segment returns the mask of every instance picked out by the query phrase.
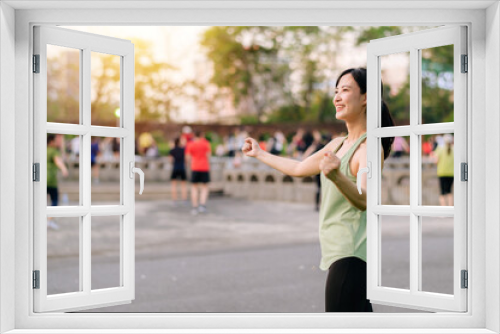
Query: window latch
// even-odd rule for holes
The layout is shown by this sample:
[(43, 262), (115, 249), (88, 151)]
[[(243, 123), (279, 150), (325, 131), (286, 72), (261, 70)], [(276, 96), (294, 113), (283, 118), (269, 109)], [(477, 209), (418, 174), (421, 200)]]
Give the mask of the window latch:
[(140, 196), (143, 192), (144, 188), (144, 173), (141, 169), (134, 166), (134, 161), (131, 161), (129, 164), (129, 177), (132, 179), (134, 179), (134, 173), (135, 173), (139, 174), (140, 178), (140, 190), (139, 192)]
[(359, 169), (357, 175), (357, 179), (356, 181), (357, 187), (359, 194), (362, 194), (361, 185), (361, 176), (363, 173), (367, 173), (367, 177), (370, 178), (371, 178), (371, 162), (368, 162), (366, 168)]

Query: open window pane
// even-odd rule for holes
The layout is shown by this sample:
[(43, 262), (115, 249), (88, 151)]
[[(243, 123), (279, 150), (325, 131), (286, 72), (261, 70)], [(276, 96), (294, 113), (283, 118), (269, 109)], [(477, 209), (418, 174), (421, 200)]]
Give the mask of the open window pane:
[(91, 52), (91, 124), (102, 126), (120, 126), (120, 99), (121, 89), (120, 82), (121, 74), (120, 70), (121, 62), (121, 57), (116, 55), (93, 52)]
[(120, 256), (121, 234), (121, 216), (91, 216), (92, 260), (92, 282), (91, 284), (92, 290), (107, 288), (117, 287), (121, 286), (121, 260)]
[[(113, 172), (117, 180), (114, 192), (114, 206), (92, 206), (92, 193), (91, 145), (92, 135), (102, 140), (108, 145), (114, 137), (123, 138), (126, 148), (120, 148), (128, 163), (134, 163), (134, 46), (128, 41), (46, 26), (35, 26), (33, 52), (40, 57), (40, 72), (33, 75), (34, 107), (34, 148), (33, 152), (34, 200), (34, 252), (33, 270), (39, 277), (39, 288), (33, 289), (34, 312), (67, 311), (99, 307), (103, 305), (127, 303), (134, 299), (134, 214), (127, 214), (134, 211), (134, 183), (132, 178), (123, 176), (128, 170), (119, 163)], [(113, 86), (118, 86), (118, 98), (95, 99), (122, 107), (124, 112), (123, 119), (128, 122), (117, 129), (116, 116), (111, 128), (91, 125), (91, 51), (113, 55), (118, 61), (119, 74)], [(46, 109), (51, 107), (50, 69), (46, 69), (48, 45), (70, 46), (78, 51), (78, 77), (74, 80), (78, 85), (69, 83), (67, 89), (78, 103), (77, 115), (65, 118)], [(124, 217), (124, 231), (119, 217), (116, 224), (118, 231), (113, 237), (115, 242), (107, 241), (107, 247), (118, 247), (117, 273), (111, 282), (94, 282), (100, 292), (92, 293), (92, 238), (91, 221), (92, 215)], [(74, 70), (70, 68), (65, 72), (66, 78), (73, 78)], [(108, 150), (100, 148), (101, 155), (108, 159)], [(102, 289), (112, 285), (115, 289)], [(98, 150), (93, 158), (96, 162)], [(47, 200), (47, 193), (53, 195)], [(98, 204), (106, 204), (102, 199)], [(57, 68), (62, 64), (53, 64)], [(63, 95), (53, 94), (58, 98)], [(126, 190), (121, 194), (122, 187)], [(110, 156), (114, 157), (112, 150)]]
[(390, 156), (384, 163), (384, 167), (382, 171), (381, 186), (381, 205), (410, 205), (410, 153), (409, 149), (410, 141), (410, 136), (399, 136), (394, 138)]
[(81, 291), (80, 272), (79, 273), (80, 263), (80, 249), (81, 217), (48, 217), (47, 244), (47, 294), (57, 294)]
[[(461, 55), (466, 53), (466, 27), (453, 26), (438, 28), (402, 36), (385, 38), (370, 42), (368, 49), (368, 107), (367, 114), (368, 162), (372, 164), (375, 175), (380, 172), (381, 157), (376, 149), (380, 144), (380, 137), (410, 136), (411, 154), (409, 158), (410, 183), (409, 205), (404, 207), (396, 205), (379, 206), (385, 191), (369, 192), (367, 216), (368, 236), (368, 267), (371, 277), (382, 277), (383, 288), (368, 281), (368, 296), (372, 301), (429, 310), (462, 311), (467, 310), (467, 290), (460, 287), (460, 270), (467, 270), (467, 182), (456, 182), (457, 163), (467, 167), (467, 133), (466, 129), (467, 85), (467, 74), (461, 72)], [(381, 56), (410, 51), (410, 127), (380, 128), (380, 93)], [(384, 226), (379, 227), (380, 231), (369, 226), (377, 226), (376, 217), (380, 214), (390, 216), (409, 215), (411, 222), (409, 228), (409, 291), (385, 288), (384, 278), (384, 244), (383, 240)], [(368, 178), (368, 188), (385, 189), (378, 184), (379, 177)], [(449, 157), (445, 166), (436, 167), (437, 155)], [(453, 216), (453, 223), (445, 224), (446, 218), (433, 218)], [(445, 196), (452, 197), (445, 202), (441, 200), (441, 187)], [(447, 145), (436, 149), (440, 141), (444, 144), (445, 136)], [(441, 177), (448, 177), (447, 184), (441, 184)], [(451, 253), (448, 259), (439, 256)], [(441, 264), (440, 270), (432, 270)]]
[(80, 158), (79, 154), (81, 137), (79, 136), (56, 134), (47, 134), (47, 206), (58, 206), (79, 205), (80, 197)]
[(453, 276), (454, 270), (453, 256), (454, 252), (453, 246), (454, 242), (454, 221), (453, 217), (421, 217), (421, 233), (422, 243), (421, 245), (422, 261), (421, 265), (422, 269), (422, 274), (421, 291), (433, 292), (449, 294), (453, 294), (454, 278)]
[(422, 205), (443, 206), (454, 206), (454, 193), (453, 189), (454, 179), (454, 146), (453, 144), (454, 138), (453, 134), (438, 134), (434, 135), (420, 136), (422, 148), (422, 155), (421, 170), (422, 176), (421, 180), (422, 198)]
[(410, 83), (409, 79), (410, 63), (410, 52), (403, 52), (394, 54), (380, 56), (381, 76), (383, 87), (382, 97), (387, 104), (396, 126), (410, 125)]
[(91, 139), (91, 172), (92, 176), (91, 195), (91, 201), (92, 205), (114, 204), (115, 205), (120, 204), (121, 198), (120, 188), (121, 176), (120, 153), (120, 148), (121, 142), (120, 138), (106, 137), (97, 137), (93, 136)]
[(49, 44), (47, 47), (47, 122), (52, 122), (78, 124), (80, 123), (80, 58), (81, 50), (77, 49), (58, 46)]
[(381, 286), (404, 289), (409, 289), (410, 279), (410, 257), (409, 253), (410, 249), (410, 221), (409, 216), (392, 216), (387, 215), (380, 216), (381, 236)]
[(422, 94), (421, 98), (422, 114), (422, 124), (449, 122), (454, 122), (454, 45), (448, 45), (439, 47), (426, 49), (421, 50), (422, 82)]

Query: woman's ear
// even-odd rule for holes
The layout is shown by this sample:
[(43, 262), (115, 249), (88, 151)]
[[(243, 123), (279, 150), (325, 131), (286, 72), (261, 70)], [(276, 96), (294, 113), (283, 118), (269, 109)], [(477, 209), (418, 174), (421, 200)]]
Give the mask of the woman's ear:
[(365, 93), (366, 94), (361, 94), (362, 104), (365, 108), (366, 111), (367, 103), (367, 94)]

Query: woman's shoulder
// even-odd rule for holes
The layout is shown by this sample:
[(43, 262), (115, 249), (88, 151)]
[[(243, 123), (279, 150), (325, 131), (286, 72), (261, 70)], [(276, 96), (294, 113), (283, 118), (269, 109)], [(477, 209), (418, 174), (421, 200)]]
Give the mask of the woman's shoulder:
[(333, 139), (328, 143), (324, 146), (328, 149), (326, 150), (333, 150), (337, 148), (337, 146), (341, 144), (341, 142), (346, 138), (343, 136), (341, 137), (337, 137)]

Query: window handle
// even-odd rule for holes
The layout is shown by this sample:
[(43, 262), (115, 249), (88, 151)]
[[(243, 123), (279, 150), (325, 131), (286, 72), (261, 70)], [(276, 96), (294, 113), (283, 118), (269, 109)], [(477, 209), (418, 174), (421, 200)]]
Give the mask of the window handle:
[(140, 190), (139, 192), (140, 196), (143, 192), (144, 188), (144, 173), (140, 168), (134, 167), (134, 161), (131, 161), (129, 164), (129, 177), (132, 179), (134, 179), (135, 175), (133, 174), (135, 173), (139, 174), (140, 178)]
[(371, 178), (371, 162), (368, 162), (366, 168), (359, 169), (357, 175), (357, 179), (356, 181), (357, 187), (359, 194), (362, 194), (361, 187), (361, 176), (363, 173), (367, 173), (368, 174), (367, 177), (370, 178)]

